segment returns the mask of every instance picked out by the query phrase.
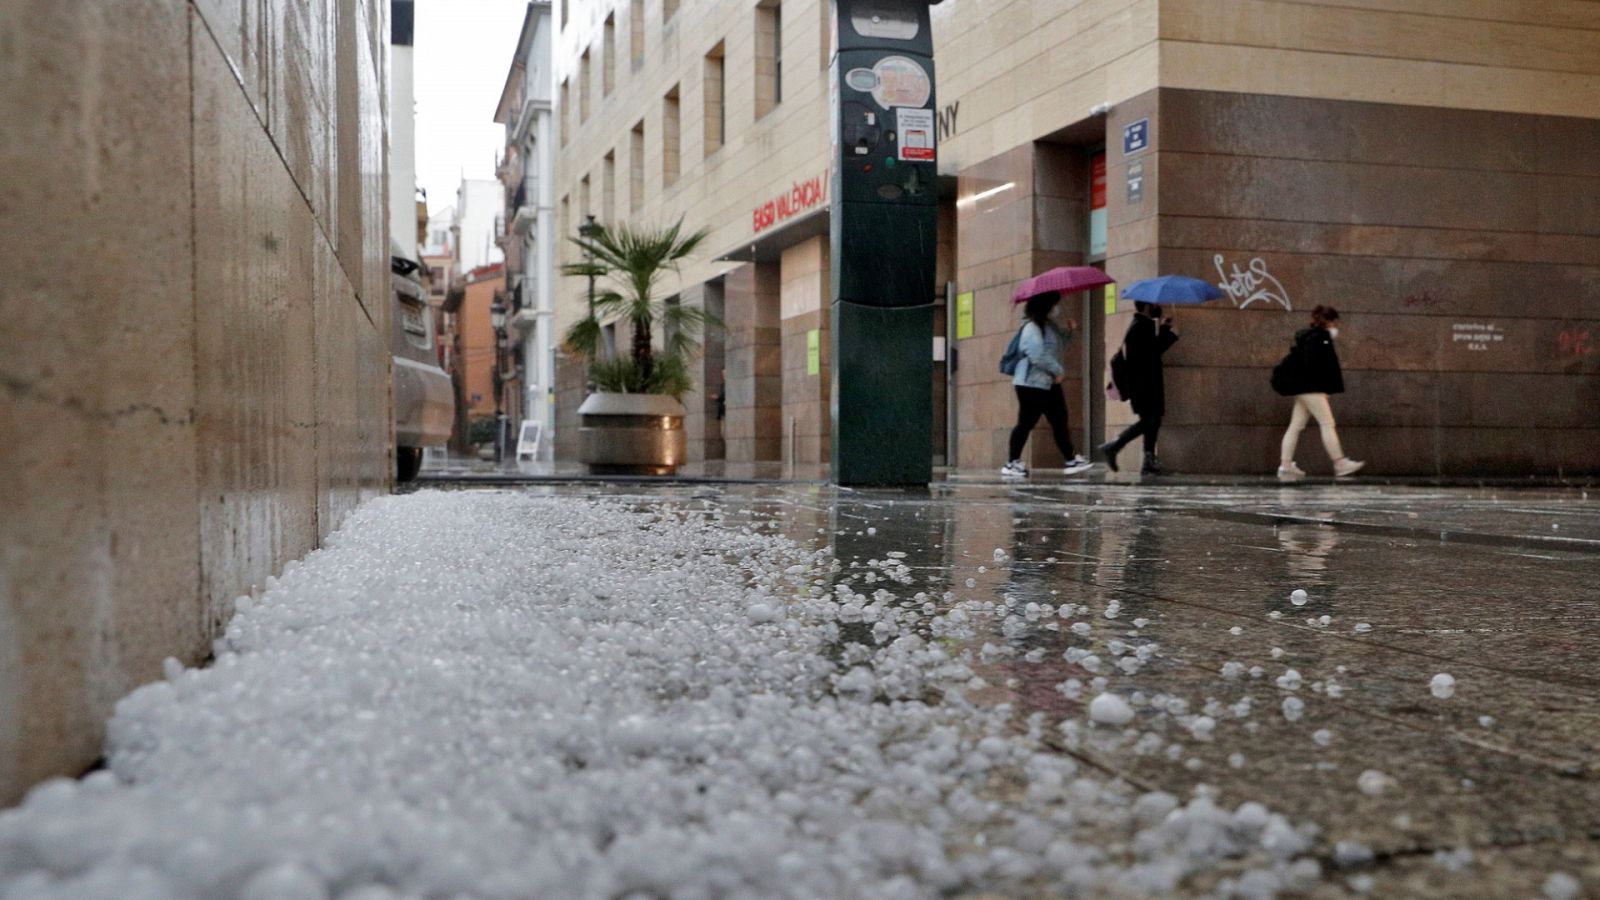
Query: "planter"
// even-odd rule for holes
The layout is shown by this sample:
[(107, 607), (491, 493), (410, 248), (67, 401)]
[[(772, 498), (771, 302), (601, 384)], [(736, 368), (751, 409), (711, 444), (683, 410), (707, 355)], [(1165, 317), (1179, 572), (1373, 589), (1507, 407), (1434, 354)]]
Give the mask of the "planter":
[(686, 436), (683, 425), (684, 409), (677, 400), (665, 395), (596, 392), (588, 396), (578, 411), (580, 418), (580, 459), (593, 474), (623, 474), (672, 475), (686, 459)]

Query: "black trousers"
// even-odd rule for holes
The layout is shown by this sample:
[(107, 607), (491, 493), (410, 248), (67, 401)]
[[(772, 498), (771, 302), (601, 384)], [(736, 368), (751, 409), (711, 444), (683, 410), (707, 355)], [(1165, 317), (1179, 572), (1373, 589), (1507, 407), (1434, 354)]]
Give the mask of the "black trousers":
[(1068, 413), (1063, 393), (1058, 383), (1047, 389), (1042, 389), (1019, 386), (1015, 387), (1019, 407), (1017, 423), (1010, 435), (1009, 460), (1018, 460), (1028, 437), (1042, 415), (1049, 423), (1055, 443), (1065, 459), (1069, 460), (1075, 455), (1068, 427)]
[(1163, 416), (1157, 415), (1142, 415), (1136, 423), (1126, 429), (1112, 442), (1113, 451), (1119, 450), (1133, 441), (1135, 437), (1142, 435), (1145, 453), (1155, 453)]

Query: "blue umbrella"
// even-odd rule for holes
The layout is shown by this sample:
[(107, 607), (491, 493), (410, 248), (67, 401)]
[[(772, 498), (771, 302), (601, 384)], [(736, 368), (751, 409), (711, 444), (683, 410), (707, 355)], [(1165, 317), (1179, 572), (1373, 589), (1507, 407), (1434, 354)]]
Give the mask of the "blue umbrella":
[(1121, 297), (1125, 299), (1170, 305), (1198, 303), (1223, 297), (1223, 292), (1215, 286), (1199, 279), (1176, 275), (1168, 275), (1136, 281), (1122, 290)]

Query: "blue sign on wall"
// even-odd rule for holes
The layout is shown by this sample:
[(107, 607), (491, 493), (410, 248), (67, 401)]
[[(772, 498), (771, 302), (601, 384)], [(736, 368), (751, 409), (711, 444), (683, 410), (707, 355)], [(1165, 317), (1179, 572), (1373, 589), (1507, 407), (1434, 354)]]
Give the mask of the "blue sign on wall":
[(1123, 132), (1123, 139), (1124, 155), (1130, 155), (1146, 149), (1148, 142), (1148, 131), (1149, 121), (1147, 117), (1136, 121), (1124, 127)]

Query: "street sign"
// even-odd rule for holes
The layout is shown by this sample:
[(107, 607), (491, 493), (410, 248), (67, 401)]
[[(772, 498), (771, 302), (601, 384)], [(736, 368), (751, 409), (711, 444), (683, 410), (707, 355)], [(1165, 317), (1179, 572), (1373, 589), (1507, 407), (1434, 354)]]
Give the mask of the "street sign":
[(1149, 122), (1148, 118), (1143, 118), (1123, 127), (1123, 151), (1125, 156), (1134, 154), (1143, 150), (1148, 146), (1148, 132)]
[(1128, 163), (1126, 180), (1127, 190), (1127, 203), (1132, 204), (1142, 203), (1144, 177), (1142, 160)]

